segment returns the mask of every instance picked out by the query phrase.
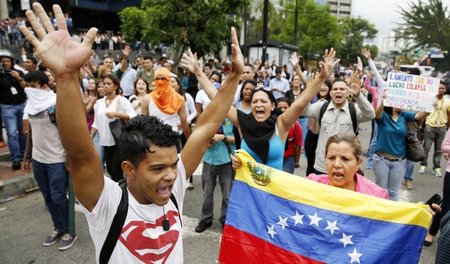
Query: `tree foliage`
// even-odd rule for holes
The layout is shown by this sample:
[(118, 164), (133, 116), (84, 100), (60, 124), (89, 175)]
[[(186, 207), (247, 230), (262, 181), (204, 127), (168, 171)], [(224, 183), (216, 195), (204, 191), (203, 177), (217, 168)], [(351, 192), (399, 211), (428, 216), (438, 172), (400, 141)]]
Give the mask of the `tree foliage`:
[[(337, 48), (340, 38), (340, 34), (336, 17), (330, 14), (328, 7), (318, 4), (312, 0), (299, 0), (298, 7), (298, 43), (299, 53), (308, 58), (312, 58), (316, 54), (322, 54), (325, 49), (333, 47)], [(272, 36), (273, 38), (284, 42), (293, 43), (294, 39), (295, 21), (295, 3), (286, 6), (286, 19), (280, 23), (275, 20), (281, 16), (275, 16), (274, 24), (281, 28), (277, 31), (271, 28)]]
[[(362, 18), (354, 18), (346, 17), (339, 20), (339, 27), (342, 37), (340, 46), (338, 52), (341, 56), (342, 63), (345, 65), (348, 65), (356, 61), (356, 57), (360, 55), (363, 45), (364, 39), (373, 39), (378, 32), (374, 25), (367, 20)], [(373, 46), (372, 48), (368, 47), (372, 52)], [(377, 56), (371, 55), (375, 58)]]
[(121, 28), (126, 40), (131, 41), (139, 40), (155, 44), (161, 43), (172, 44), (177, 52), (176, 61), (178, 61), (181, 55), (188, 46), (201, 56), (205, 54), (219, 51), (224, 44), (224, 41), (229, 40), (231, 26), (239, 27), (239, 22), (242, 8), (249, 2), (246, 0), (143, 0), (140, 7), (128, 7), (122, 10), (119, 14), (122, 23)]
[[(396, 34), (396, 38), (400, 39), (400, 38), (412, 40), (416, 43), (410, 48), (439, 48), (444, 51), (450, 52), (450, 13), (447, 7), (444, 7), (441, 0), (430, 0), (426, 3), (422, 2), (410, 1), (408, 9), (401, 8), (402, 21), (395, 30)], [(449, 63), (450, 58), (447, 54), (447, 63)]]

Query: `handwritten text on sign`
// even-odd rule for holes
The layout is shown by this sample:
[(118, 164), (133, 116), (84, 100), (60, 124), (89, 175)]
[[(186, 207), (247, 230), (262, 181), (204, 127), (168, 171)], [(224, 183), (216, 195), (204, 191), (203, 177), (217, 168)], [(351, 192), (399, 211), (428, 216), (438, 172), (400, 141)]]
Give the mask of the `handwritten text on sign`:
[(384, 105), (411, 111), (430, 112), (434, 110), (433, 106), (439, 86), (439, 79), (435, 78), (412, 75), (401, 73), (390, 72), (388, 75), (387, 84), (387, 96)]

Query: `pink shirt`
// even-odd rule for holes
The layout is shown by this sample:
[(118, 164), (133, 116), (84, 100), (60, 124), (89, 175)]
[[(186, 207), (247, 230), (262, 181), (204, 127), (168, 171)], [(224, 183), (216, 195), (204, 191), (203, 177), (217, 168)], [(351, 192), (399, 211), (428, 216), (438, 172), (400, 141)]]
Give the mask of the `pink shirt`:
[[(356, 184), (355, 191), (361, 193), (367, 194), (373, 196), (386, 199), (390, 199), (388, 193), (384, 189), (380, 187), (370, 180), (359, 174), (356, 174)], [(310, 174), (307, 178), (314, 181), (325, 184), (330, 185), (330, 180), (327, 174), (318, 175), (314, 174)]]
[[(445, 154), (450, 154), (450, 129), (448, 129), (442, 144), (441, 147), (442, 152)], [(447, 160), (447, 164), (446, 171), (449, 172), (450, 172), (450, 160)]]
[(377, 108), (378, 104), (378, 87), (376, 86), (371, 86), (371, 78), (369, 77), (368, 76), (365, 80), (364, 85), (365, 89), (369, 91), (368, 92), (372, 94), (372, 104), (375, 110)]

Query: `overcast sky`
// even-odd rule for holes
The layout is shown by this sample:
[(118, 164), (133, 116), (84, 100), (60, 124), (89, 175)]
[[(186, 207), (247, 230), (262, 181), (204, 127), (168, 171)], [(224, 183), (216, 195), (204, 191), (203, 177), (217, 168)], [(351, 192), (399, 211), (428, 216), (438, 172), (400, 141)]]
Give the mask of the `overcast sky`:
[[(353, 0), (353, 13), (354, 17), (360, 17), (364, 18), (368, 20), (375, 25), (378, 31), (378, 36), (383, 35), (388, 36), (392, 29), (396, 27), (395, 21), (400, 22), (401, 20), (401, 16), (399, 13), (400, 8), (399, 7), (408, 9), (409, 4), (407, 3), (413, 2), (418, 3), (418, 0), (394, 0), (396, 1), (388, 0)], [(448, 12), (450, 12), (450, 0), (442, 0), (443, 4), (447, 7)], [(427, 4), (428, 0), (423, 0), (422, 2)]]

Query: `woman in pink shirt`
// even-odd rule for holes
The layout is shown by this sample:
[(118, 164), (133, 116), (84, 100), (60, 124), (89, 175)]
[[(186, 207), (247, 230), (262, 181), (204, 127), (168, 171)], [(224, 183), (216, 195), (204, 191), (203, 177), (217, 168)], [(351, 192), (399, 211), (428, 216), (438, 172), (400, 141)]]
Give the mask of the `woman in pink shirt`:
[(325, 152), (326, 160), (327, 175), (323, 174), (323, 175), (310, 174), (308, 178), (315, 181), (333, 186), (350, 190), (386, 199), (389, 199), (388, 193), (385, 190), (363, 176), (357, 173), (358, 170), (362, 162), (362, 148), (360, 143), (356, 136), (352, 133), (346, 132), (335, 134), (328, 139)]

